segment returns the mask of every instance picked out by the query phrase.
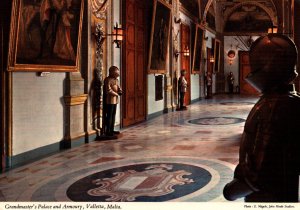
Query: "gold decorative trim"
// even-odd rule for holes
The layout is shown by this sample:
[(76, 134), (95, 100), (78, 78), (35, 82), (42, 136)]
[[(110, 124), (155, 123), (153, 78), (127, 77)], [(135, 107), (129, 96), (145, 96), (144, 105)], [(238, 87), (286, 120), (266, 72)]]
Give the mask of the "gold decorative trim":
[(165, 89), (167, 92), (171, 92), (173, 88), (173, 86), (171, 85), (167, 85)]
[(170, 0), (162, 0), (163, 2), (169, 5), (172, 5), (172, 1)]
[[(22, 18), (24, 7), (23, 0), (13, 0), (11, 17), (10, 24), (10, 30), (8, 54), (8, 61), (7, 70), (10, 71), (35, 72), (78, 72), (80, 69), (80, 63), (81, 41), (82, 27), (84, 8), (84, 0), (80, 0), (80, 7), (78, 10), (78, 26), (75, 30), (79, 32), (76, 38), (76, 49), (74, 45), (74, 58), (68, 59), (68, 60), (72, 61), (72, 64), (61, 64), (57, 61), (54, 62), (56, 64), (49, 64), (43, 61), (41, 64), (34, 64), (33, 59), (35, 59), (31, 57), (29, 62), (18, 63), (17, 58), (18, 51), (18, 47), (21, 49), (22, 47), (18, 46), (18, 42), (19, 38), (19, 33), (21, 33), (20, 28), (20, 24), (22, 24), (21, 18)], [(31, 3), (28, 5), (33, 6), (34, 1), (28, 1)], [(56, 59), (50, 58), (54, 61)], [(27, 59), (23, 57), (22, 59)]]
[(66, 105), (69, 106), (79, 105), (84, 104), (88, 97), (88, 94), (81, 94), (83, 95), (71, 96), (64, 96), (64, 100)]
[(95, 17), (102, 20), (106, 20), (107, 9), (108, 5), (108, 0), (91, 0), (92, 4), (92, 12)]

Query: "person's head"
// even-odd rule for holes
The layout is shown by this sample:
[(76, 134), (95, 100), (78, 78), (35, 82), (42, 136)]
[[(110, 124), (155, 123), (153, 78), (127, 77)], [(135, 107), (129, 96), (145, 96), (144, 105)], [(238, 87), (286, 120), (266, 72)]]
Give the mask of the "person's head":
[(119, 77), (120, 73), (118, 67), (114, 66), (111, 66), (109, 69), (109, 76), (112, 77), (116, 78)]
[(232, 77), (233, 73), (232, 72), (229, 73)]
[(186, 70), (182, 69), (181, 71), (181, 75), (184, 76), (186, 75)]
[(273, 34), (271, 35), (263, 36), (254, 41), (250, 49), (250, 54), (249, 54), (251, 70), (250, 74), (246, 78), (247, 82), (248, 82), (254, 87), (261, 92), (265, 92), (272, 89), (285, 85), (289, 83), (295, 79), (297, 75), (295, 67), (297, 62), (297, 54), (298, 54), (296, 46), (293, 41), (289, 38), (283, 35), (277, 34)]

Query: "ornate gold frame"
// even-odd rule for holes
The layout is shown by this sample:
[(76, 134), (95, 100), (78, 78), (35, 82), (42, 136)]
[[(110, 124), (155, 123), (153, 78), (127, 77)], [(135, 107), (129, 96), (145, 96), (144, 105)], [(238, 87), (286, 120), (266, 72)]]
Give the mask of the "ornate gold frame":
[[(154, 6), (152, 20), (151, 36), (150, 43), (149, 55), (148, 64), (148, 74), (154, 73), (158, 73), (165, 74), (167, 70), (167, 62), (169, 43), (170, 31), (172, 16), (172, 5), (167, 2), (169, 1), (163, 0), (154, 0)], [(165, 11), (163, 12), (169, 12), (168, 16), (169, 20), (166, 24), (167, 24), (167, 30), (166, 41), (165, 45), (166, 44), (163, 50), (166, 51), (165, 58), (165, 63), (163, 68), (153, 68), (152, 63), (153, 65), (153, 55), (156, 53), (153, 53), (153, 47), (154, 45), (158, 45), (160, 43), (154, 43), (155, 32), (155, 28), (157, 25), (159, 21), (157, 16), (157, 5), (160, 4), (165, 8)]]
[[(193, 57), (192, 70), (192, 74), (200, 74), (201, 70), (201, 63), (203, 59), (203, 55), (202, 53), (204, 38), (205, 31), (204, 27), (200, 25), (196, 25), (196, 29), (194, 45)], [(199, 60), (197, 62), (199, 62), (199, 66), (196, 66), (196, 57), (198, 57)], [(202, 36), (198, 34), (200, 33), (198, 32), (202, 32)]]
[(214, 48), (214, 61), (213, 72), (219, 72), (220, 68), (220, 55), (221, 41), (217, 39), (215, 39)]
[[(20, 29), (20, 18), (22, 14), (21, 12), (23, 8), (23, 4), (22, 4), (24, 0), (13, 0), (11, 19), (10, 32), (9, 50), (8, 55), (8, 71), (43, 72), (72, 72), (79, 71), (80, 63), (81, 38), (82, 22), (83, 15), (84, 9), (84, 0), (81, 0), (80, 6), (79, 16), (77, 36), (75, 38), (77, 41), (77, 43), (75, 55), (74, 64), (60, 64), (62, 63), (49, 64), (48, 61), (45, 61), (41, 64), (21, 63), (17, 63), (18, 42)], [(34, 57), (29, 59), (34, 60)], [(32, 2), (35, 0), (31, 0)], [(74, 16), (78, 14), (76, 13)]]

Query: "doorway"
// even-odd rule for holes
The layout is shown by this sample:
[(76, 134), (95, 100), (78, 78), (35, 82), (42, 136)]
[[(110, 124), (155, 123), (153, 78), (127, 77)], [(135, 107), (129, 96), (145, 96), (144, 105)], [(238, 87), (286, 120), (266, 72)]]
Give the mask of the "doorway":
[(256, 89), (251, 86), (245, 79), (246, 77), (250, 72), (251, 71), (249, 59), (249, 52), (247, 51), (239, 51), (239, 85), (240, 93), (243, 94), (253, 94), (258, 95), (259, 93)]
[[(213, 75), (213, 69), (214, 65), (213, 61), (212, 63), (210, 59), (213, 55), (214, 57), (214, 52), (212, 48), (206, 48), (206, 54), (207, 58), (206, 62), (207, 66), (207, 70), (206, 75), (209, 73), (210, 73), (211, 81), (212, 79), (212, 84), (211, 88), (206, 88), (206, 98), (208, 98), (212, 97), (212, 87), (214, 86)], [(205, 85), (206, 87), (208, 86), (206, 85)]]
[[(182, 54), (181, 52), (181, 69), (187, 70), (186, 71), (186, 73), (185, 78), (187, 82), (188, 86), (187, 87), (187, 92), (185, 93), (184, 102), (185, 105), (190, 105), (191, 101), (191, 81), (190, 77), (191, 73), (190, 68), (190, 57), (188, 56), (184, 56), (183, 52)], [(180, 30), (181, 34), (181, 51), (183, 51), (187, 46), (189, 50), (190, 48), (190, 27), (187, 25), (182, 23), (181, 26)]]
[(124, 7), (124, 16), (126, 32), (125, 39), (125, 45), (123, 49), (122, 64), (123, 69), (122, 76), (122, 85), (123, 91), (121, 116), (122, 120), (122, 127), (129, 126), (145, 120), (146, 118), (146, 55), (146, 43), (145, 43), (147, 32), (145, 0), (126, 0)]

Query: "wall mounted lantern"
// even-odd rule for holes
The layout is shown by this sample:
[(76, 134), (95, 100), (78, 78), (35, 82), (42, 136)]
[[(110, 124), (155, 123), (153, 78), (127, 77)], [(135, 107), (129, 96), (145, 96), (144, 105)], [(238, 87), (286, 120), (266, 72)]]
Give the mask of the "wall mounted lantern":
[(215, 59), (212, 55), (209, 60), (211, 62), (209, 63), (214, 63), (215, 61)]
[(268, 34), (278, 33), (276, 32), (278, 32), (278, 28), (275, 26), (271, 26), (273, 27), (268, 28)]
[(234, 50), (229, 50), (227, 54), (227, 55), (229, 59), (229, 64), (232, 65), (233, 61), (234, 57), (235, 59), (236, 54)]
[(113, 33), (110, 35), (113, 36), (113, 41), (116, 45), (116, 48), (120, 48), (120, 46), (123, 40), (123, 31), (122, 27), (117, 24), (119, 23), (116, 23), (116, 25), (114, 27)]
[(175, 50), (174, 55), (177, 62), (178, 58), (178, 57), (180, 53), (184, 53), (183, 54), (185, 57), (189, 57), (190, 55), (190, 51), (188, 47), (189, 46), (186, 46), (183, 51), (181, 51)]
[(101, 46), (99, 46), (101, 49), (103, 43), (103, 42), (107, 36), (112, 36), (113, 40), (113, 41), (116, 45), (116, 48), (120, 48), (121, 44), (122, 43), (124, 34), (123, 33), (124, 30), (116, 23), (116, 25), (114, 27), (113, 33), (111, 34), (104, 34), (102, 26), (100, 30), (99, 24), (97, 24), (96, 28), (96, 32), (94, 34), (96, 38), (96, 41), (99, 42), (98, 45), (100, 44)]

